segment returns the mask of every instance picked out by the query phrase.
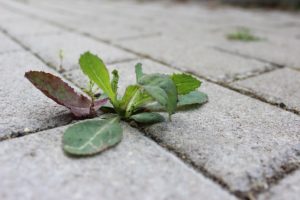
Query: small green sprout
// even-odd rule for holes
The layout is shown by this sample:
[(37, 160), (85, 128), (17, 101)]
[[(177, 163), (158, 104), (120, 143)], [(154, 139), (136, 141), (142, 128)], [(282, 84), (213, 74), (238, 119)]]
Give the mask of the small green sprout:
[(64, 72), (65, 71), (63, 67), (64, 52), (61, 48), (59, 51), (59, 63), (60, 61), (59, 66), (59, 72)]
[(231, 40), (244, 41), (244, 42), (257, 41), (258, 41), (262, 39), (256, 36), (251, 33), (250, 29), (246, 28), (240, 28), (235, 32), (231, 33), (227, 35), (227, 39)]

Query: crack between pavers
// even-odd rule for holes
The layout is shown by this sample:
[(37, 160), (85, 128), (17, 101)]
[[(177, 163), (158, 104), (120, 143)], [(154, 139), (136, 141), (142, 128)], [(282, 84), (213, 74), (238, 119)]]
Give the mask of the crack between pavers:
[(300, 68), (290, 67), (287, 68), (293, 70), (300, 72)]
[(256, 196), (257, 198), (260, 195), (270, 192), (273, 187), (277, 185), (286, 178), (288, 178), (288, 176), (293, 174), (295, 172), (300, 169), (300, 166), (296, 164), (294, 165), (291, 164), (287, 166), (283, 166), (284, 170), (284, 172), (276, 174), (276, 176), (275, 177), (267, 178), (266, 179), (268, 183), (268, 187), (267, 189), (263, 189), (255, 191), (257, 193)]
[[(223, 82), (217, 81), (199, 74), (193, 71), (188, 71), (190, 70), (186, 71), (186, 72), (191, 74), (199, 78), (218, 85), (231, 90), (237, 92), (241, 94), (260, 101), (276, 107), (281, 109), (295, 114), (300, 115), (300, 112), (294, 109), (288, 108), (284, 105), (281, 103), (272, 102), (265, 98), (261, 96), (259, 96), (254, 93), (247, 91), (243, 89), (239, 89), (232, 86), (225, 82)], [(163, 61), (153, 58), (152, 57), (145, 54), (138, 53), (126, 48), (122, 47), (119, 48), (123, 48), (121, 49), (126, 50), (131, 53), (135, 53), (137, 55), (142, 58), (148, 59), (161, 64), (170, 68), (182, 71), (182, 69), (173, 66)], [(271, 69), (270, 71), (266, 71), (265, 73), (272, 71)], [(117, 44), (116, 47), (118, 46)]]
[(285, 68), (285, 66), (274, 63), (261, 59), (250, 56), (249, 56), (242, 54), (237, 53), (239, 52), (234, 52), (226, 50), (223, 49), (215, 46), (210, 46), (211, 49), (218, 51), (222, 53), (228, 54), (244, 58), (244, 59), (253, 60), (270, 65), (270, 67), (265, 67), (264, 69), (260, 70), (256, 70), (250, 71), (248, 75), (238, 74), (233, 75), (233, 77), (228, 81), (224, 81), (224, 83), (229, 84), (234, 82), (243, 80), (258, 76), (284, 68)]
[[(232, 83), (244, 80), (255, 77), (262, 75), (282, 69), (283, 68), (272, 67), (270, 68), (266, 68), (262, 70), (256, 71), (252, 71), (251, 74), (240, 77), (240, 75), (235, 75), (238, 76), (234, 78), (230, 81), (227, 81), (226, 84), (232, 84)], [(271, 66), (273, 66), (272, 64)]]
[[(268, 186), (268, 188), (261, 186), (256, 187), (247, 191), (241, 191), (231, 190), (229, 185), (220, 177), (215, 175), (207, 170), (205, 167), (197, 165), (189, 155), (178, 150), (165, 142), (160, 138), (146, 131), (145, 128), (133, 126), (139, 130), (142, 134), (149, 138), (153, 140), (163, 148), (172, 153), (197, 172), (201, 174), (219, 185), (231, 194), (240, 199), (245, 200), (254, 200), (258, 198), (262, 194), (269, 191), (270, 189), (281, 181), (286, 177), (299, 169), (300, 169), (300, 164), (296, 162), (297, 163), (288, 163), (280, 166), (281, 172), (275, 172), (274, 176), (268, 177), (264, 177)], [(294, 154), (299, 154), (296, 149)]]
[(205, 167), (197, 165), (188, 155), (184, 153), (179, 151), (175, 148), (163, 142), (159, 137), (155, 137), (154, 135), (147, 133), (144, 128), (140, 127), (133, 126), (133, 127), (138, 129), (145, 137), (149, 138), (154, 141), (160, 146), (177, 157), (181, 160), (187, 165), (197, 172), (201, 174), (205, 177), (217, 184), (231, 194), (236, 197), (240, 199), (247, 200), (252, 200), (252, 199), (248, 197), (252, 195), (246, 195), (238, 193), (235, 192), (230, 189), (229, 185), (225, 184), (227, 183), (220, 178), (222, 177), (218, 177), (212, 174), (205, 169)]
[[(197, 166), (192, 160), (188, 158), (188, 156), (176, 150), (176, 149), (161, 143), (157, 138), (152, 137), (144, 131), (140, 130), (140, 132), (148, 138), (152, 139), (154, 141), (160, 146), (165, 149), (169, 152), (180, 158), (184, 163), (188, 165), (192, 168), (197, 172), (203, 175), (222, 187), (224, 189), (228, 192), (235, 196), (239, 198), (246, 199), (240, 195), (237, 196), (234, 192), (231, 191), (226, 183), (218, 178), (208, 173), (206, 169), (202, 167)], [(7, 31), (0, 28), (0, 31), (12, 40), (18, 44), (26, 51), (30, 53), (36, 57), (38, 59), (48, 66), (48, 67), (57, 71), (57, 68), (50, 63), (45, 60), (35, 53), (28, 47), (16, 38), (10, 35)], [(67, 123), (60, 126), (53, 126), (42, 129), (37, 129), (33, 131), (29, 132), (19, 132), (15, 135), (11, 134), (5, 137), (0, 138), (0, 142), (5, 140), (19, 138), (19, 137), (23, 137), (29, 135), (43, 131), (49, 130), (64, 126), (72, 123), (75, 120), (71, 120), (71, 121)], [(71, 80), (67, 78), (66, 74), (62, 73), (61, 74), (62, 76), (73, 83), (75, 86), (79, 87), (79, 85), (75, 83), (74, 84)]]
[(243, 58), (256, 60), (261, 62), (270, 64), (276, 67), (277, 68), (284, 68), (285, 66), (281, 64), (275, 63), (268, 60), (263, 59), (255, 57), (240, 53), (235, 51), (231, 51), (227, 49), (215, 46), (211, 46), (211, 48), (212, 48), (220, 52), (221, 52), (233, 55), (238, 56)]
[[(0, 53), (0, 55), (10, 54), (13, 53), (25, 51), (22, 49), (14, 49), (16, 50), (11, 50), (3, 52)], [(2, 32), (1, 29), (0, 31)]]
[(281, 109), (292, 113), (298, 115), (300, 115), (300, 111), (297, 110), (289, 107), (282, 102), (277, 102), (270, 100), (269, 99), (259, 95), (260, 94), (257, 94), (251, 90), (245, 88), (233, 86), (231, 85), (226, 85), (226, 87), (230, 89), (246, 96), (251, 97), (253, 98), (274, 106)]
[(151, 38), (160, 36), (163, 34), (160, 32), (158, 32), (156, 33), (140, 34), (141, 35), (134, 36), (122, 37), (115, 40), (117, 41), (127, 41), (143, 38)]
[(286, 173), (282, 174), (280, 175), (282, 176), (279, 176), (273, 179), (269, 179), (270, 183), (269, 182), (269, 187), (266, 189), (262, 191), (261, 191), (258, 193), (259, 195), (268, 194), (274, 186), (278, 185), (278, 184), (287, 178), (289, 177), (287, 176), (294, 175), (292, 174), (300, 169), (299, 165), (294, 167), (293, 167), (289, 170), (284, 172)]
[[(165, 147), (168, 151), (172, 152), (178, 156), (182, 160), (186, 163), (190, 165), (196, 170), (202, 174), (206, 176), (224, 188), (232, 194), (239, 198), (244, 199), (248, 199), (252, 200), (257, 196), (265, 191), (264, 188), (258, 191), (254, 190), (250, 190), (247, 192), (232, 191), (227, 184), (219, 178), (209, 173), (203, 166), (199, 166), (194, 163), (188, 156), (181, 152), (178, 152), (177, 150), (170, 146), (162, 143), (159, 138), (155, 138), (143, 132), (146, 136), (151, 138), (161, 146)], [(122, 50), (136, 55), (141, 58), (148, 59), (166, 66), (170, 68), (182, 71), (182, 70), (167, 63), (163, 61), (153, 58), (149, 55), (143, 54), (137, 52), (114, 43), (112, 41), (99, 38), (92, 35), (88, 33), (77, 30), (73, 28), (67, 27), (54, 21), (48, 20), (36, 15), (25, 12), (18, 8), (10, 8), (13, 6), (9, 6), (5, 4), (3, 5), (7, 7), (12, 10), (20, 10), (23, 14), (32, 18), (37, 18), (42, 21), (62, 28), (70, 31), (79, 33), (79, 34), (87, 36), (97, 41), (105, 43)], [(218, 82), (203, 76), (193, 72), (191, 73), (195, 76), (218, 85), (224, 87), (242, 94), (253, 98), (276, 107), (281, 107), (260, 97), (258, 97), (251, 93), (248, 93), (232, 87), (223, 83)], [(269, 185), (273, 182), (282, 180), (288, 173), (289, 172), (276, 174), (267, 180)], [(257, 59), (263, 62), (270, 63), (279, 68), (283, 68), (284, 66), (269, 62), (261, 59)], [(253, 59), (256, 59), (245, 55), (241, 55), (231, 52), (227, 52), (225, 49), (226, 53), (232, 53), (232, 54)], [(293, 113), (295, 112), (292, 110), (282, 108), (282, 109)], [(35, 56), (45, 62), (40, 56), (34, 53)], [(285, 167), (289, 168), (289, 165), (281, 167), (285, 168)], [(28, 49), (25, 45), (25, 49), (29, 50), (32, 53), (29, 48)], [(2, 5), (4, 3), (0, 2)], [(299, 114), (298, 112), (294, 114)], [(298, 167), (294, 169), (298, 169)]]
[(8, 140), (10, 140), (18, 138), (27, 136), (38, 133), (43, 131), (47, 131), (53, 129), (61, 127), (74, 123), (75, 121), (73, 119), (63, 124), (56, 125), (58, 124), (56, 124), (52, 126), (48, 126), (44, 128), (41, 128), (35, 129), (31, 131), (24, 131), (12, 132), (8, 135), (1, 137), (0, 138), (0, 142)]
[[(71, 119), (61, 124), (54, 124), (53, 126), (49, 126), (44, 128), (39, 128), (32, 131), (27, 131), (29, 132), (24, 131), (12, 132), (8, 135), (6, 136), (0, 137), (0, 142), (6, 140), (20, 137), (32, 134), (39, 132), (56, 128), (64, 126), (72, 123), (73, 121), (74, 123), (74, 119)], [(0, 32), (1, 32), (10, 39), (19, 45), (23, 48), (22, 50), (31, 54), (46, 65), (48, 67), (57, 71), (56, 67), (50, 65), (43, 59), (37, 54), (31, 51), (31, 49), (26, 46), (16, 38), (12, 36), (5, 30), (1, 27), (0, 28)], [(64, 78), (65, 78), (68, 80), (65, 76)], [(22, 49), (18, 50), (21, 51), (21, 50)]]

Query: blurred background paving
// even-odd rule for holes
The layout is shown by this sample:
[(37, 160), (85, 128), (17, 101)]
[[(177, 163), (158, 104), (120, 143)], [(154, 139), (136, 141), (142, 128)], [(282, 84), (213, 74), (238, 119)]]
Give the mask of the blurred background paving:
[[(0, 0), (0, 164), (0, 200), (32, 199), (137, 199), (176, 199), (299, 199), (300, 188), (300, 24), (299, 1), (170, 1), (48, 0)], [(70, 83), (79, 87), (85, 87), (86, 79), (79, 69), (78, 60), (80, 54), (88, 50), (101, 56), (108, 66), (109, 70), (118, 69), (120, 74), (120, 91), (134, 80), (134, 63), (143, 62), (145, 73), (159, 73), (189, 72), (203, 81), (200, 90), (208, 94), (209, 102), (199, 108), (175, 114), (173, 120), (138, 130), (124, 124), (124, 140), (115, 148), (93, 157), (78, 159), (67, 157), (61, 149), (61, 135), (68, 125), (74, 121), (68, 110), (54, 103), (34, 88), (22, 75), (30, 69), (47, 71), (66, 78)], [(64, 51), (63, 72), (58, 70), (60, 50)], [(228, 6), (228, 2), (245, 7)]]

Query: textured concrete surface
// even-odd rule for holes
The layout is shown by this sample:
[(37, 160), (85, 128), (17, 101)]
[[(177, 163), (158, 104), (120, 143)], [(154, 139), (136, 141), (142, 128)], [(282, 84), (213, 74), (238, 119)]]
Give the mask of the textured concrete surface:
[[(114, 40), (147, 36), (159, 33), (157, 31), (149, 30), (139, 26), (145, 21), (136, 22), (136, 18), (131, 17), (129, 21), (127, 16), (121, 17), (118, 12), (113, 14), (109, 16), (95, 17), (95, 13), (107, 13), (106, 9), (110, 10), (111, 6), (106, 6), (103, 4), (100, 6), (96, 4), (92, 5), (84, 4), (80, 4), (74, 8), (74, 2), (72, 6), (67, 2), (57, 2), (61, 6), (56, 6), (51, 3), (46, 6), (41, 6), (39, 2), (31, 5), (25, 4), (16, 3), (12, 1), (10, 2), (5, 2), (5, 6), (7, 6), (11, 9), (20, 8), (26, 16), (37, 17), (41, 18), (64, 27), (70, 28), (82, 32), (86, 34), (93, 34), (105, 40), (109, 40), (114, 39)], [(91, 25), (86, 21), (90, 21), (94, 24), (99, 24), (99, 26)], [(116, 8), (123, 9), (122, 4), (121, 6), (114, 7)], [(136, 10), (133, 8), (132, 12)]]
[[(46, 1), (35, 0), (17, 1), (0, 0), (0, 41), (0, 110), (0, 140), (8, 139), (0, 142), (0, 161), (3, 166), (0, 171), (0, 199), (15, 199), (21, 197), (28, 199), (39, 199), (42, 194), (46, 199), (67, 198), (83, 199), (90, 195), (93, 197), (101, 195), (107, 199), (230, 199), (229, 191), (237, 198), (246, 197), (253, 199), (257, 197), (262, 199), (288, 197), (292, 199), (295, 192), (291, 190), (298, 180), (298, 172), (292, 174), (293, 170), (299, 171), (300, 159), (300, 116), (290, 111), (299, 110), (299, 63), (300, 22), (299, 13), (234, 8), (195, 3), (174, 4), (169, 2), (103, 1), (58, 0)], [(78, 57), (84, 51), (89, 50), (101, 56), (108, 65), (110, 70), (117, 68), (121, 74), (119, 92), (123, 93), (125, 86), (135, 82), (134, 65), (138, 62), (143, 62), (145, 73), (171, 73), (177, 70), (190, 72), (204, 80), (202, 90), (208, 94), (209, 102), (202, 107), (175, 114), (171, 122), (166, 122), (141, 130), (147, 137), (142, 136), (137, 130), (127, 127), (124, 141), (116, 148), (94, 157), (76, 160), (65, 156), (61, 150), (61, 135), (64, 128), (59, 128), (39, 133), (39, 131), (68, 124), (72, 119), (67, 109), (57, 105), (34, 88), (23, 76), (24, 72), (29, 69), (52, 70), (48, 67), (59, 66), (59, 49), (64, 51), (63, 67), (67, 70), (61, 74), (76, 84), (85, 87), (87, 80), (77, 67)], [(236, 31), (239, 27), (248, 27), (254, 35), (263, 39), (255, 42), (229, 41), (225, 35)], [(34, 134), (19, 138), (6, 139), (11, 136), (21, 136), (30, 132)], [(17, 43), (21, 44), (30, 51), (25, 52)], [(44, 60), (49, 66), (45, 66), (38, 58)], [(10, 37), (16, 38), (18, 42), (14, 42)], [(192, 164), (193, 168), (189, 168), (187, 163)], [(82, 189), (78, 189), (78, 181)], [(269, 104), (280, 104), (275, 106)]]
[(34, 35), (26, 37), (20, 39), (20, 41), (36, 53), (44, 60), (52, 66), (56, 67), (60, 66), (59, 51), (62, 50), (64, 54), (63, 63), (63, 68), (66, 70), (77, 68), (79, 68), (78, 61), (80, 55), (86, 51), (90, 51), (96, 54), (101, 55), (102, 59), (107, 63), (116, 62), (135, 58), (136, 56), (121, 50), (98, 41), (93, 40), (89, 38), (75, 33), (64, 32), (60, 34), (56, 34), (35, 36)]
[(207, 47), (203, 47), (202, 40), (195, 40), (187, 38), (183, 39), (171, 39), (167, 37), (156, 37), (154, 38), (144, 38), (120, 42), (121, 46), (146, 55), (169, 64), (184, 71), (188, 71), (198, 75), (207, 77), (213, 80), (224, 82), (251, 75), (270, 69), (275, 68), (269, 64), (250, 59), (248, 59), (234, 55), (218, 51)]
[(1, 118), (0, 127), (0, 139), (22, 135), (41, 130), (62, 125), (70, 122), (72, 118), (68, 110), (49, 99), (36, 89), (34, 87), (24, 76), (24, 72), (31, 70), (42, 70), (51, 71), (40, 61), (28, 52), (17, 52), (13, 53), (9, 53), (0, 55), (0, 66), (1, 70), (0, 77), (0, 120)]
[(171, 122), (159, 124), (146, 129), (146, 133), (156, 138), (161, 143), (182, 154), (193, 162), (198, 166), (206, 169), (209, 173), (225, 182), (232, 190), (237, 191), (244, 192), (268, 187), (268, 179), (284, 173), (283, 169), (300, 162), (299, 151), (299, 147), (300, 117), (296, 115), (239, 94), (209, 83), (204, 83), (202, 90), (208, 94), (209, 98), (209, 103), (198, 109), (182, 112), (175, 114)]
[(22, 48), (16, 43), (6, 36), (1, 32), (0, 33), (0, 54), (3, 53), (15, 51), (21, 50)]
[(1, 164), (0, 177), (0, 198), (4, 200), (14, 200), (18, 199), (29, 200), (37, 200), (42, 199), (46, 200), (61, 199), (100, 199), (112, 200), (121, 199), (136, 200), (147, 199), (164, 200), (169, 199), (180, 200), (189, 199), (193, 200), (204, 199), (228, 199), (232, 200), (236, 199), (227, 192), (207, 178), (197, 173), (173, 155), (167, 152), (152, 141), (144, 137), (137, 130), (124, 125), (124, 137), (122, 142), (114, 148), (99, 155), (93, 157), (83, 158), (71, 158), (67, 156), (62, 152), (61, 143), (62, 134), (66, 127), (58, 128), (32, 135), (27, 136), (9, 141), (2, 141), (0, 147), (0, 160)]
[(22, 16), (18, 16), (20, 17), (1, 21), (1, 27), (15, 37), (22, 37), (26, 35), (40, 35), (52, 33), (58, 33), (62, 31), (58, 28), (54, 26), (47, 24), (46, 24), (41, 21), (31, 18), (24, 17)]
[(270, 35), (261, 36), (265, 39), (259, 42), (253, 42), (245, 44), (246, 43), (237, 42), (231, 43), (233, 42), (227, 42), (223, 44), (220, 44), (220, 48), (231, 52), (249, 56), (267, 61), (273, 63), (280, 65), (296, 68), (300, 69), (300, 59), (299, 55), (300, 49), (300, 40), (296, 38), (296, 39), (288, 37), (280, 37), (274, 36)]
[(300, 89), (299, 91), (300, 83), (300, 72), (292, 69), (284, 68), (286, 69), (282, 69), (244, 80), (238, 81), (231, 85), (242, 90), (256, 94), (256, 95), (266, 99), (271, 102), (281, 105), (283, 107), (294, 110), (300, 113)]
[(292, 200), (297, 200), (299, 199), (300, 189), (300, 172), (299, 170), (294, 173), (291, 174), (272, 188), (267, 192), (261, 195), (258, 199), (263, 200), (267, 199), (272, 200), (281, 200), (285, 199)]
[[(264, 188), (268, 188), (268, 179), (283, 173), (282, 166), (287, 167), (295, 162), (300, 164), (299, 147), (300, 117), (277, 108), (228, 90), (216, 85), (204, 81), (201, 91), (206, 92), (209, 96), (209, 103), (198, 109), (182, 112), (174, 115), (172, 122), (168, 122), (156, 125), (145, 129), (146, 133), (153, 137), (163, 145), (167, 146), (180, 154), (183, 154), (200, 168), (203, 168), (229, 186), (233, 191), (246, 192), (252, 189)], [(111, 65), (107, 67), (111, 70), (118, 69), (121, 76), (120, 83), (120, 94), (124, 91), (126, 85), (135, 83), (134, 66), (135, 62), (143, 62), (144, 73), (154, 73), (158, 71), (161, 73), (172, 73), (175, 71), (149, 60), (139, 60)], [(80, 70), (75, 70), (65, 74), (71, 81), (82, 87), (86, 85), (87, 80)]]

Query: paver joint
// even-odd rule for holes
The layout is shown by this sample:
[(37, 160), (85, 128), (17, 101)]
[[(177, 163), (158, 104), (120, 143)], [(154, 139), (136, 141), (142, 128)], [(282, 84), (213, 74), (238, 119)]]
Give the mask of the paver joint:
[[(295, 199), (299, 197), (300, 173), (300, 18), (299, 13), (275, 10), (242, 9), (234, 7), (220, 6), (213, 9), (205, 3), (191, 3), (122, 1), (116, 2), (97, 0), (84, 1), (76, 0), (60, 0), (44, 1), (36, 0), (18, 1), (0, 0), (0, 164), (0, 200), (27, 199), (87, 199), (102, 198), (111, 200), (118, 199), (261, 199)], [(61, 150), (61, 134), (74, 120), (68, 110), (46, 98), (23, 77), (27, 70), (38, 70), (50, 72), (67, 79), (70, 84), (79, 87), (86, 87), (87, 79), (78, 68), (78, 57), (85, 51), (90, 51), (101, 56), (110, 70), (117, 69), (120, 74), (120, 93), (135, 79), (134, 66), (137, 62), (142, 62), (145, 73), (163, 73), (188, 72), (203, 80), (200, 90), (208, 94), (209, 102), (204, 106), (175, 114), (172, 121), (154, 125), (138, 130), (124, 124), (124, 141), (115, 148), (96, 156), (83, 159), (76, 159), (66, 156)], [(230, 34), (238, 35), (241, 27), (249, 29), (252, 35), (261, 39), (253, 41), (228, 40), (226, 36)], [(63, 72), (58, 72), (60, 50), (64, 52)]]

